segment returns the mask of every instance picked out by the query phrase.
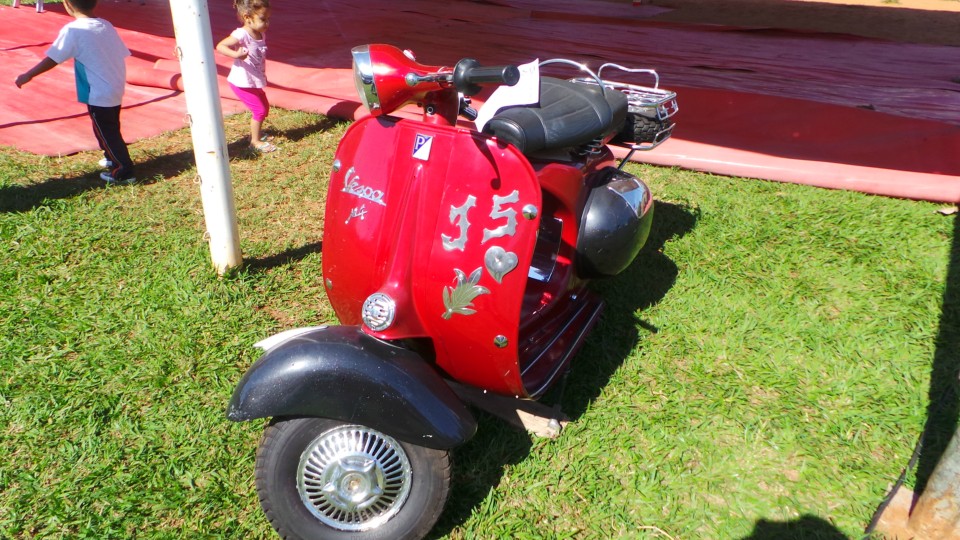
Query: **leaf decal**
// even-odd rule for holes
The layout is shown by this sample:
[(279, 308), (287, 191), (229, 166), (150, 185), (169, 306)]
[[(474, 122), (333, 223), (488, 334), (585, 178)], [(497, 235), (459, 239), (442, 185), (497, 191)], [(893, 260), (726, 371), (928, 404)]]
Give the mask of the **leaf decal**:
[(482, 267), (477, 267), (468, 278), (464, 272), (459, 269), (453, 268), (456, 275), (455, 286), (451, 287), (444, 287), (443, 294), (443, 302), (446, 309), (442, 316), (445, 319), (450, 319), (453, 314), (470, 315), (477, 312), (473, 307), (473, 299), (482, 294), (489, 294), (490, 290), (478, 284), (482, 274)]

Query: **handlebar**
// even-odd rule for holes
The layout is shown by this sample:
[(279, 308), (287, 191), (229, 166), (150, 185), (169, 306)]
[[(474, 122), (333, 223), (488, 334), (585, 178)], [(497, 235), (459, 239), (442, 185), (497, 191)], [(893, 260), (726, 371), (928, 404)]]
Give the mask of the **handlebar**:
[(512, 86), (519, 82), (520, 74), (519, 70), (515, 65), (481, 67), (478, 60), (467, 58), (459, 61), (454, 68), (452, 81), (457, 90), (465, 95), (476, 95), (481, 89), (480, 85), (493, 84)]

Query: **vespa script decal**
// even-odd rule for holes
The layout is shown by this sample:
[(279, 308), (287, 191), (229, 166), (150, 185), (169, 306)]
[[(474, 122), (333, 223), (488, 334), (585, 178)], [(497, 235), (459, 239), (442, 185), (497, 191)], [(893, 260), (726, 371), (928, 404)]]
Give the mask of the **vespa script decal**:
[(365, 199), (383, 206), (387, 206), (383, 200), (384, 192), (364, 185), (360, 181), (360, 177), (356, 172), (354, 167), (350, 167), (347, 171), (344, 177), (344, 186), (341, 191), (363, 199)]

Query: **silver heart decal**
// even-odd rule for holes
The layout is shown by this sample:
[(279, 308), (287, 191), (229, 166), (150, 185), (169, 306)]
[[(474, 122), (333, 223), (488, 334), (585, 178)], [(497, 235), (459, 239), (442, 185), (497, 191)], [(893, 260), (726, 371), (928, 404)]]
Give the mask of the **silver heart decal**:
[(518, 263), (518, 258), (515, 253), (506, 251), (501, 247), (497, 246), (493, 246), (487, 250), (484, 259), (485, 265), (487, 270), (490, 274), (498, 283), (502, 283), (504, 275), (515, 269)]

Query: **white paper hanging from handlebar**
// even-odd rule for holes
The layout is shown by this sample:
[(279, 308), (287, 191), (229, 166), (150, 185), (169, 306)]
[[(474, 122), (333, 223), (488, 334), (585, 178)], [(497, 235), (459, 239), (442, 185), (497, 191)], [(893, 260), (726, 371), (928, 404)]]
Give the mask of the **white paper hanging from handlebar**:
[(487, 122), (502, 108), (511, 106), (532, 104), (539, 102), (539, 58), (527, 64), (519, 65), (520, 78), (517, 84), (513, 86), (500, 86), (493, 92), (480, 109), (475, 120), (476, 130), (482, 131)]

